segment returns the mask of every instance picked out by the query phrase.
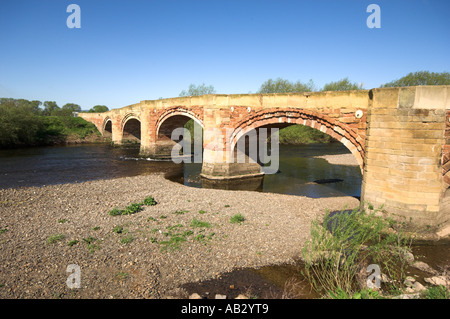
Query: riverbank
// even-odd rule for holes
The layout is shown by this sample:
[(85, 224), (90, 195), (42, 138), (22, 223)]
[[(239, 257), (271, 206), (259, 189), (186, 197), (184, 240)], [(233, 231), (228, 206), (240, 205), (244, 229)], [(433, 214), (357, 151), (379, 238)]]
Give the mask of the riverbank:
[[(178, 288), (183, 284), (216, 278), (222, 274), (237, 268), (293, 263), (299, 257), (303, 244), (309, 235), (311, 220), (324, 215), (327, 209), (332, 210), (357, 207), (359, 200), (348, 196), (316, 199), (306, 197), (267, 193), (190, 188), (167, 180), (161, 175), (138, 176), (80, 183), (0, 190), (0, 298), (165, 298), (184, 293)], [(142, 211), (129, 215), (112, 216), (107, 213), (114, 208), (122, 209), (131, 204), (139, 202), (152, 195), (158, 204), (154, 206), (144, 206)], [(67, 266), (76, 263), (80, 268), (81, 289), (69, 289), (66, 283), (68, 277)], [(243, 221), (236, 217), (241, 214)]]

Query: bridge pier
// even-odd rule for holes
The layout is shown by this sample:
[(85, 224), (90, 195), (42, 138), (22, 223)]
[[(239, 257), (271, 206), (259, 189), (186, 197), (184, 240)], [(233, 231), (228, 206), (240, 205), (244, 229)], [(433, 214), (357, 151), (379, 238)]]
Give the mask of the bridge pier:
[(449, 185), (445, 183), (444, 159), (445, 144), (449, 142), (450, 136), (450, 125), (448, 117), (450, 113), (450, 87), (440, 86), (425, 86), (421, 87), (373, 89), (371, 95), (371, 105), (369, 105), (365, 163), (363, 176), (362, 191), (362, 200), (377, 206), (383, 205), (385, 210), (400, 217), (407, 222), (411, 222), (415, 225), (437, 227), (442, 223), (449, 222), (449, 211), (448, 202), (444, 200), (445, 191)]
[(155, 142), (145, 143), (145, 144), (141, 142), (139, 156), (143, 157), (147, 157), (155, 159), (171, 159), (171, 153), (173, 148), (176, 143), (174, 141), (170, 140), (162, 140)]

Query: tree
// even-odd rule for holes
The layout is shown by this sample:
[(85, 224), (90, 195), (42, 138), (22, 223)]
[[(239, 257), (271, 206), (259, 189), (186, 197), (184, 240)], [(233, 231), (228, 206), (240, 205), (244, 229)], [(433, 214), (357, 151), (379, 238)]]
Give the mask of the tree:
[(92, 113), (100, 113), (109, 111), (109, 108), (107, 106), (103, 105), (96, 105), (94, 106), (87, 112)]
[(401, 78), (384, 84), (379, 87), (397, 87), (408, 86), (429, 85), (450, 85), (450, 72), (444, 72), (438, 73), (426, 71), (418, 71), (416, 72), (412, 72)]
[(79, 112), (81, 111), (81, 107), (77, 104), (71, 103), (66, 103), (66, 104), (62, 106), (62, 110), (69, 110), (73, 112)]
[(351, 83), (347, 77), (345, 78), (335, 82), (331, 82), (324, 85), (324, 86), (321, 91), (337, 91), (354, 90), (358, 90), (362, 89), (362, 84), (352, 83)]
[(190, 84), (188, 89), (186, 92), (185, 90), (181, 91), (179, 95), (180, 97), (185, 96), (197, 96), (207, 94), (214, 94), (216, 93), (214, 88), (212, 85), (208, 86), (206, 86), (203, 82), (202, 84), (197, 86), (193, 84)]
[(42, 104), (44, 105), (44, 109), (42, 113), (47, 116), (51, 115), (59, 110), (60, 110), (60, 108), (55, 101), (46, 101)]
[(285, 79), (279, 78), (275, 80), (269, 79), (263, 83), (257, 93), (277, 93), (300, 92), (312, 92), (316, 90), (315, 83), (311, 80), (309, 80), (308, 83), (303, 83), (299, 81), (295, 82), (295, 83)]

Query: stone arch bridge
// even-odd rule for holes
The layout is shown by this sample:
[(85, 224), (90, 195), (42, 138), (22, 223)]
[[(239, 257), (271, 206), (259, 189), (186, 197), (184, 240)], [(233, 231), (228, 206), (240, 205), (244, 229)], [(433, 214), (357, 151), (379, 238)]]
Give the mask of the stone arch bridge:
[(202, 176), (210, 179), (239, 178), (261, 174), (261, 166), (257, 163), (227, 163), (225, 159), (233, 149), (223, 147), (229, 143), (234, 146), (238, 139), (253, 129), (276, 127), (280, 128), (295, 124), (305, 125), (320, 130), (344, 144), (355, 157), (363, 175), (361, 199), (376, 206), (383, 204), (386, 210), (404, 217), (418, 224), (437, 226), (450, 220), (450, 123), (450, 86), (416, 86), (418, 87), (384, 88), (366, 90), (327, 92), (271, 94), (241, 94), (225, 95), (217, 94), (142, 101), (136, 104), (102, 113), (78, 113), (80, 117), (94, 123), (103, 136), (110, 137), (115, 144), (121, 144), (128, 139), (140, 142), (141, 154), (155, 158), (169, 156), (175, 142), (171, 140), (171, 133), (176, 128), (183, 127), (188, 120), (193, 119), (203, 128), (203, 153)]

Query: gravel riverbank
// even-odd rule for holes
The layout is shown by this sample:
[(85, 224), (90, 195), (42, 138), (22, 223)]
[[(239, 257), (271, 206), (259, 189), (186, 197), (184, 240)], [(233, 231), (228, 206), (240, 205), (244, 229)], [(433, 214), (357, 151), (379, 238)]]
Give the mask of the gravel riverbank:
[[(314, 199), (305, 197), (266, 193), (191, 188), (166, 180), (161, 174), (140, 176), (88, 182), (25, 188), (0, 190), (0, 298), (164, 298), (177, 295), (179, 285), (214, 278), (225, 272), (242, 267), (254, 267), (293, 262), (300, 254), (303, 243), (308, 238), (311, 220), (330, 210), (356, 207), (360, 201), (348, 196)], [(108, 212), (114, 208), (123, 209), (131, 203), (138, 203), (151, 194), (158, 203), (154, 206), (144, 206), (143, 211), (130, 215), (109, 216)], [(66, 268), (72, 264), (79, 265), (81, 288), (69, 289), (66, 282), (70, 274)], [(231, 223), (229, 218), (239, 213), (246, 219), (239, 223)]]

